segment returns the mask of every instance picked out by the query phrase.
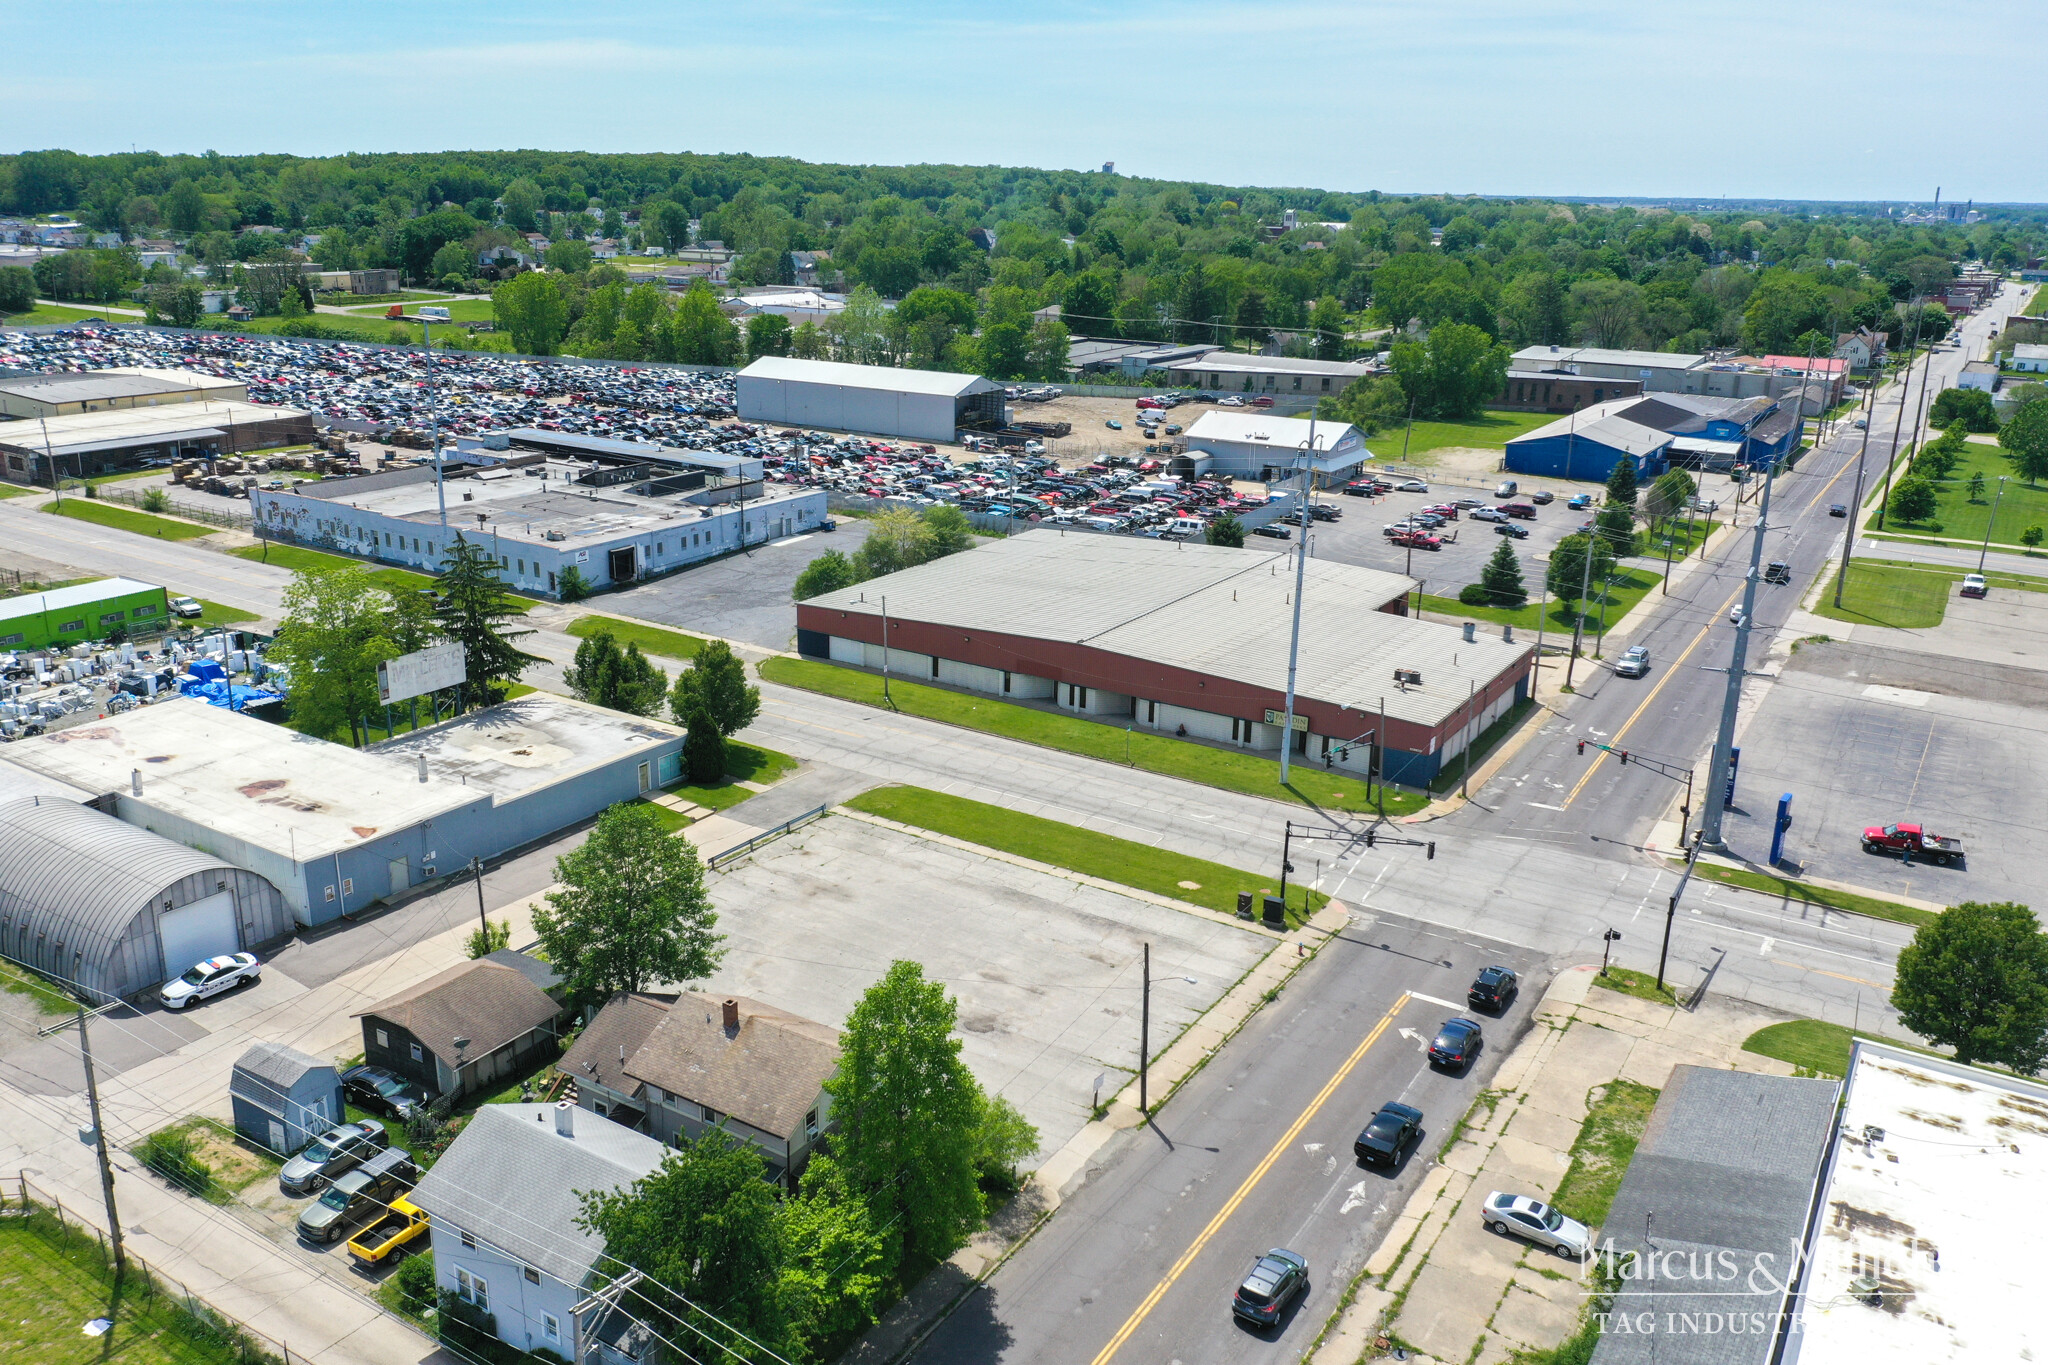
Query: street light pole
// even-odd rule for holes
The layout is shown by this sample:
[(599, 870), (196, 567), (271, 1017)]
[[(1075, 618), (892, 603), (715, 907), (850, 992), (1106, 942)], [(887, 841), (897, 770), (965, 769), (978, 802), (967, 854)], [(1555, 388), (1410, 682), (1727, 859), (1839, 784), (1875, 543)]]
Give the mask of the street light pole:
[(428, 398), (433, 460), (435, 475), (439, 524), (445, 532), (448, 524), (438, 414), (434, 385), (434, 358), (431, 346), (431, 322), (421, 317), (427, 374), (426, 388)]
[(1859, 448), (1853, 497), (1851, 502), (1834, 596), (1834, 607), (1841, 609), (1851, 553), (1856, 536), (1864, 485), (1865, 465), (1870, 429), (1875, 416), (1874, 402), (1877, 383), (1873, 380), (1866, 395), (1863, 435)]
[[(1920, 305), (1916, 295), (1915, 326), (1909, 346), (1909, 357), (1902, 383), (1899, 411), (1895, 419), (1895, 425), (1884, 478), (1884, 490), (1880, 505), (1877, 528), (1880, 532), (1885, 529), (1891, 485), (1892, 474), (1897, 462), (1905, 407), (1911, 395), (1913, 357), (1910, 352), (1917, 347), (1920, 325), (1924, 318), (1924, 305)], [(1925, 388), (1927, 367), (1923, 366), (1922, 387)], [(1931, 347), (1926, 358), (1931, 363)]]
[(1727, 796), (1723, 785), (1731, 757), (1737, 713), (1744, 676), (1749, 635), (1752, 628), (1763, 541), (1768, 525), (1768, 511), (1778, 465), (1774, 460), (1768, 465), (1766, 479), (1754, 528), (1750, 564), (1745, 580), (1742, 607), (1728, 671), (1728, 680), (1709, 775), (1711, 785), (1705, 800), (1700, 837), (1706, 847), (1718, 850), (1726, 847), (1721, 833)]
[(1288, 785), (1290, 777), (1290, 760), (1293, 741), (1299, 645), (1309, 523), (1310, 472), (1315, 450), (1315, 419), (1312, 413), (1306, 453), (1302, 458), (1300, 497), (1299, 542), (1295, 550), (1296, 578), (1294, 593), (1279, 779), (1282, 786)]

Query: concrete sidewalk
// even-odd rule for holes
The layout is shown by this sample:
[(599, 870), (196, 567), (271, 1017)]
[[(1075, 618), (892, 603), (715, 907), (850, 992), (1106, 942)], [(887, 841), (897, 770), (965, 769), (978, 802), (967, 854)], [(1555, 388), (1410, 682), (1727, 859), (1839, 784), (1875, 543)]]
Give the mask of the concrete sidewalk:
[(1690, 1013), (1595, 987), (1596, 968), (1590, 965), (1561, 972), (1536, 1010), (1535, 1026), (1506, 1059), (1460, 1135), (1426, 1177), (1367, 1264), (1352, 1302), (1309, 1359), (1322, 1365), (1347, 1365), (1372, 1353), (1376, 1342), (1391, 1336), (1422, 1352), (1421, 1360), (1500, 1365), (1516, 1351), (1552, 1348), (1577, 1328), (1584, 1301), (1577, 1265), (1485, 1229), (1474, 1210), (1487, 1191), (1498, 1189), (1550, 1198), (1569, 1170), (1571, 1149), (1601, 1088), (1618, 1078), (1662, 1089), (1674, 1065), (1690, 1064), (1789, 1076), (1790, 1065), (1740, 1050), (1749, 1033), (1783, 1016), (1712, 1000)]

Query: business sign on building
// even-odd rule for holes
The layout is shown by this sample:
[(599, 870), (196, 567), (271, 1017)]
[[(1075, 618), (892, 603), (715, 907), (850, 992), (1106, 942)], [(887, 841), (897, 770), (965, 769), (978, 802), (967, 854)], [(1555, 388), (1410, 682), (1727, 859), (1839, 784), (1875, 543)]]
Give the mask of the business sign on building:
[[(1283, 711), (1267, 708), (1264, 713), (1265, 723), (1271, 726), (1280, 727), (1286, 725), (1287, 717)], [(1305, 732), (1308, 727), (1308, 718), (1302, 714), (1296, 714), (1293, 718), (1292, 729), (1297, 732)]]
[(380, 703), (390, 704), (459, 685), (466, 680), (466, 658), (464, 648), (460, 643), (446, 643), (397, 657), (379, 664), (377, 682)]

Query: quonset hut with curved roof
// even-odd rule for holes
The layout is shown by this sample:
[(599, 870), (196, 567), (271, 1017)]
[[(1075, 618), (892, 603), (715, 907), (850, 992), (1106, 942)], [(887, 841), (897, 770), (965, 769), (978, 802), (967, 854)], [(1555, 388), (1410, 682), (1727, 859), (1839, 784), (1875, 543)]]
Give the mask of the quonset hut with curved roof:
[(141, 993), (209, 957), (245, 949), (289, 933), (294, 921), (279, 891), (264, 877), (74, 802), (43, 796), (0, 802), (0, 953), (52, 976), (82, 984), (99, 999)]

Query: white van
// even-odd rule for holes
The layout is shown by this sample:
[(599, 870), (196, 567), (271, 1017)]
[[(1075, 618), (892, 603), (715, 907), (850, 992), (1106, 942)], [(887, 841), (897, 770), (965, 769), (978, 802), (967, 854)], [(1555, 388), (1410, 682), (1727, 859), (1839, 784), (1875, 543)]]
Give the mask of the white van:
[(423, 306), (418, 309), (417, 316), (421, 319), (427, 321), (451, 321), (450, 310), (444, 306)]
[(1176, 516), (1169, 527), (1170, 533), (1177, 535), (1200, 536), (1205, 532), (1204, 524), (1199, 517), (1189, 516)]

